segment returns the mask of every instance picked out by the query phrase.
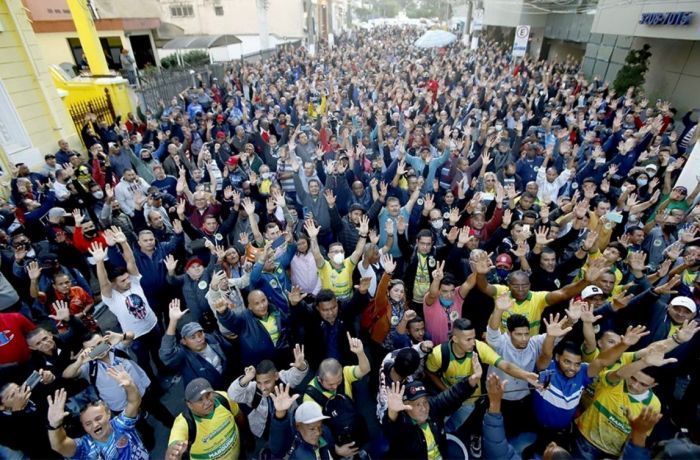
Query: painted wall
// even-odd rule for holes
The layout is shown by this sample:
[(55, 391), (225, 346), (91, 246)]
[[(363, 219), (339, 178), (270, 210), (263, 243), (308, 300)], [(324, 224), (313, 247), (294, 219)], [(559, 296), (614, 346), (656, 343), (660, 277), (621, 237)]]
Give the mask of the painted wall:
[[(611, 0), (599, 0), (591, 31), (600, 34), (615, 34), (642, 37), (684, 40), (700, 40), (700, 2), (696, 0), (633, 0), (629, 1)], [(643, 13), (674, 12), (684, 12), (691, 11), (695, 13), (693, 20), (689, 26), (668, 26), (658, 25), (654, 26), (640, 25), (639, 21)]]
[[(223, 0), (208, 2), (173, 0), (160, 0), (161, 13), (161, 20), (175, 24), (185, 30), (185, 34), (258, 34), (258, 26), (256, 0)], [(269, 33), (284, 37), (291, 37), (300, 38), (304, 36), (303, 27), (303, 0), (269, 0), (269, 5), (267, 19)], [(185, 18), (172, 16), (170, 6), (183, 5), (192, 5), (194, 9), (194, 16)], [(218, 17), (215, 13), (215, 6), (222, 6), (224, 15)]]
[(0, 79), (11, 100), (11, 106), (2, 110), (13, 111), (18, 115), (20, 129), (25, 131), (30, 145), (20, 151), (8, 152), (0, 145), (0, 159), (6, 168), (8, 162), (25, 162), (30, 165), (38, 165), (42, 163), (44, 154), (57, 151), (57, 139), (66, 138), (74, 148), (80, 148), (80, 141), (71, 121), (49, 76), (48, 67), (20, 0), (0, 0), (0, 21), (5, 31), (0, 31)]
[[(56, 32), (54, 33), (41, 33), (35, 34), (40, 48), (44, 54), (44, 58), (48, 64), (60, 64), (66, 62), (75, 65), (74, 58), (67, 40), (69, 38), (78, 38), (77, 32)], [(130, 50), (130, 44), (123, 31), (119, 30), (111, 31), (97, 31), (98, 37), (119, 37), (123, 45)]]

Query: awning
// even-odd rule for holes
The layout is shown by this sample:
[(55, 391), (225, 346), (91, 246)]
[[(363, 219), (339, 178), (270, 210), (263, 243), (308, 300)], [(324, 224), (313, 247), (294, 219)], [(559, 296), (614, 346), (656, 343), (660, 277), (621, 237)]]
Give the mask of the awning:
[(225, 34), (220, 35), (188, 35), (175, 38), (169, 41), (162, 46), (162, 49), (206, 49), (242, 43), (240, 39), (233, 35)]

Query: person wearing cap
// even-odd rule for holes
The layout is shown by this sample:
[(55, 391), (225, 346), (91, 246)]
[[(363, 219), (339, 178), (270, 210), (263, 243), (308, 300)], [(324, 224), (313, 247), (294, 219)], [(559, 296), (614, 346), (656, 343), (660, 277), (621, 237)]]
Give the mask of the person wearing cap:
[(195, 321), (211, 321), (209, 304), (205, 295), (208, 291), (210, 283), (216, 267), (217, 260), (216, 256), (211, 257), (209, 263), (206, 267), (202, 259), (196, 256), (189, 258), (185, 264), (183, 274), (179, 275), (175, 272), (178, 262), (171, 253), (164, 259), (164, 263), (168, 272), (167, 279), (168, 284), (182, 290), (185, 304), (190, 313), (190, 317)]
[(180, 460), (185, 453), (189, 454), (188, 458), (206, 458), (224, 460), (236, 460), (242, 456), (241, 436), (242, 430), (247, 427), (246, 418), (236, 402), (230, 399), (224, 391), (215, 391), (210, 383), (204, 378), (196, 378), (187, 384), (184, 395), (186, 407), (184, 411), (176, 417), (171, 429), (165, 459), (170, 460)]
[(386, 386), (387, 409), (381, 422), (381, 426), (389, 444), (388, 458), (402, 458), (423, 459), (450, 458), (444, 422), (445, 417), (450, 415), (459, 409), (467, 398), (471, 396), (479, 384), (483, 370), (475, 353), (470, 360), (473, 364), (474, 371), (470, 377), (461, 380), (450, 388), (431, 397), (424, 383), (417, 380), (402, 386), (398, 381)]
[(290, 460), (305, 460), (310, 459), (331, 460), (337, 457), (352, 457), (358, 450), (351, 444), (340, 446), (335, 445), (329, 429), (323, 422), (331, 417), (323, 415), (321, 407), (312, 402), (305, 402), (299, 405), (294, 412), (294, 422), (292, 426), (290, 411), (298, 395), (289, 395), (289, 385), (279, 385), (271, 396), (274, 403), (275, 413), (272, 419), (270, 434), (270, 451), (275, 458), (286, 458)]
[(181, 338), (178, 344), (176, 337), (179, 321), (188, 313), (188, 309), (180, 310), (180, 299), (174, 299), (169, 306), (169, 322), (160, 346), (159, 355), (164, 365), (183, 376), (185, 386), (198, 377), (202, 377), (218, 388), (223, 388), (232, 377), (231, 373), (232, 367), (228, 357), (234, 353), (231, 344), (220, 335), (215, 333), (211, 334), (205, 333), (199, 322), (187, 322), (179, 330)]
[(44, 162), (39, 170), (39, 173), (48, 178), (52, 180), (55, 180), (56, 171), (63, 167), (57, 163), (57, 159), (54, 153), (49, 153), (44, 156)]
[(37, 276), (35, 283), (35, 291), (30, 285), (30, 295), (34, 298), (39, 298), (41, 293), (45, 293), (50, 291), (55, 282), (55, 276), (62, 273), (66, 275), (70, 281), (70, 285), (74, 285), (79, 287), (87, 293), (92, 291), (89, 283), (78, 269), (62, 265), (59, 260), (59, 256), (52, 252), (43, 252), (38, 255), (35, 261), (31, 262), (22, 267), (22, 273), (14, 271), (15, 275), (20, 279), (24, 279), (29, 278), (31, 285), (31, 275), (30, 270), (33, 262), (37, 264), (37, 271), (33, 273)]
[(177, 196), (176, 186), (177, 188), (177, 178), (173, 176), (166, 174), (162, 164), (156, 162), (152, 167), (154, 178), (155, 178), (153, 182), (151, 182), (151, 187), (155, 187), (159, 189), (163, 193), (167, 193), (173, 196)]
[(136, 175), (135, 171), (130, 168), (126, 168), (123, 173), (121, 179), (114, 189), (114, 193), (115, 199), (119, 202), (121, 210), (130, 216), (133, 216), (135, 207), (135, 200), (137, 193), (142, 196), (146, 196), (148, 191), (149, 185), (144, 179)]
[[(359, 228), (362, 216), (368, 215), (371, 220), (377, 216), (382, 206), (379, 200), (374, 201), (369, 211), (361, 203), (354, 203), (349, 206), (346, 217), (341, 217), (340, 211), (337, 205), (337, 198), (332, 189), (325, 189), (324, 196), (328, 205), (331, 227), (336, 238), (343, 246), (344, 251), (348, 252), (352, 252), (356, 246), (359, 238)], [(348, 181), (342, 180), (346, 185)]]

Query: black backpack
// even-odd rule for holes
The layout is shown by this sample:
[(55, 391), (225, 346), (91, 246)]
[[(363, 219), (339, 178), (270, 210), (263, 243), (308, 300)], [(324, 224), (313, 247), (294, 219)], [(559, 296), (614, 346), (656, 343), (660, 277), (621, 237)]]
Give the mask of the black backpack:
[[(89, 384), (94, 387), (98, 397), (101, 397), (99, 392), (99, 388), (95, 385), (97, 377), (98, 370), (98, 366), (97, 361), (93, 360), (88, 363), (89, 366), (88, 370), (88, 374)], [(110, 350), (114, 352), (115, 357), (120, 358), (126, 360), (133, 361), (129, 355), (123, 350), (117, 348), (113, 348)]]
[[(188, 430), (188, 447), (187, 452), (183, 454), (183, 458), (189, 458), (189, 448), (194, 442), (196, 438), (197, 430), (197, 425), (194, 419), (194, 416), (189, 408), (186, 407), (182, 414), (183, 417), (187, 424)], [(215, 392), (213, 393), (215, 401), (218, 401), (220, 405), (233, 414), (231, 411), (231, 407), (227, 398)]]
[(368, 434), (366, 426), (361, 415), (357, 410), (353, 400), (348, 396), (344, 394), (344, 383), (341, 383), (335, 395), (330, 398), (326, 397), (321, 390), (311, 385), (308, 386), (306, 392), (313, 400), (321, 406), (324, 415), (331, 418), (326, 421), (334, 438), (335, 444), (340, 446), (354, 441), (356, 447), (360, 447), (365, 444), (368, 438)]

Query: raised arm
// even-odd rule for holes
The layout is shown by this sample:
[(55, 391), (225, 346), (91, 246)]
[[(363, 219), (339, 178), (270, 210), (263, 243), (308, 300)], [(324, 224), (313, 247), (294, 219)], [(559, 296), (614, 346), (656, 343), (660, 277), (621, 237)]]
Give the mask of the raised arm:
[(322, 254), (321, 254), (317, 238), (320, 230), (320, 226), (316, 226), (312, 219), (307, 219), (304, 225), (305, 230), (309, 236), (311, 244), (311, 250), (318, 269), (322, 268), (325, 262)]
[(75, 440), (67, 436), (65, 429), (63, 426), (64, 418), (70, 414), (65, 410), (65, 406), (67, 395), (65, 389), (55, 390), (54, 397), (47, 396), (48, 408), (47, 416), (48, 420), (48, 432), (51, 448), (60, 454), (64, 457), (72, 457), (76, 454), (77, 446)]
[(359, 237), (354, 251), (349, 257), (352, 263), (356, 265), (359, 261), (361, 257), (366, 243), (369, 230), (369, 218), (365, 215), (361, 217), (360, 225), (358, 235)]
[(488, 282), (486, 276), (493, 267), (493, 265), (488, 255), (484, 252), (478, 256), (474, 262), (474, 269), (476, 273), (476, 284), (479, 290), (490, 297), (494, 297), (496, 295), (497, 291), (496, 287)]
[(552, 360), (555, 342), (556, 339), (565, 335), (573, 328), (564, 326), (568, 323), (568, 319), (565, 315), (560, 321), (559, 314), (549, 316), (549, 321), (543, 317), (542, 320), (546, 327), (546, 334), (545, 339), (543, 342), (542, 349), (536, 363), (536, 369), (541, 371), (547, 368)]
[(615, 363), (628, 348), (638, 343), (641, 338), (649, 334), (649, 333), (644, 326), (629, 326), (620, 343), (601, 353), (598, 356), (588, 367), (587, 373), (589, 377), (594, 377), (607, 367)]
[(350, 351), (356, 355), (358, 360), (359, 373), (355, 376), (359, 379), (363, 377), (369, 373), (371, 369), (369, 360), (364, 351), (363, 344), (359, 338), (353, 338), (348, 331), (347, 336), (349, 343)]
[(255, 242), (259, 245), (264, 245), (264, 239), (259, 229), (258, 221), (254, 218), (256, 217), (255, 210), (255, 205), (250, 199), (246, 197), (241, 202), (241, 204), (246, 213), (248, 214), (251, 231), (253, 235)]
[(107, 298), (112, 298), (112, 284), (108, 276), (104, 262), (107, 256), (107, 253), (100, 243), (94, 242), (90, 245), (89, 251), (96, 264), (96, 271), (100, 288), (101, 296)]
[(127, 403), (125, 408), (122, 414), (127, 417), (132, 418), (136, 418), (138, 415), (141, 402), (141, 396), (137, 387), (130, 375), (123, 367), (119, 366), (120, 367), (111, 367), (107, 369), (107, 374), (119, 384), (119, 386), (123, 387), (126, 393)]

